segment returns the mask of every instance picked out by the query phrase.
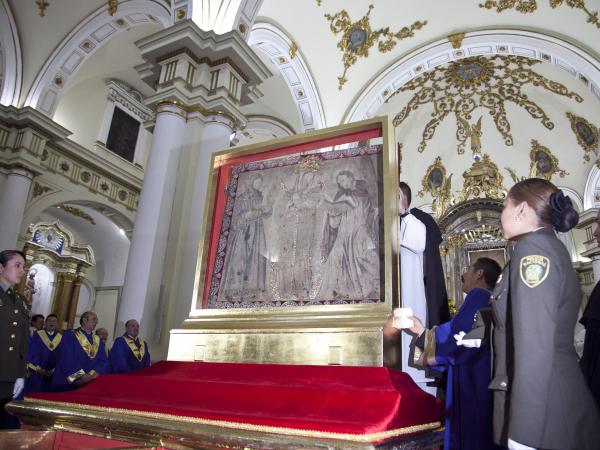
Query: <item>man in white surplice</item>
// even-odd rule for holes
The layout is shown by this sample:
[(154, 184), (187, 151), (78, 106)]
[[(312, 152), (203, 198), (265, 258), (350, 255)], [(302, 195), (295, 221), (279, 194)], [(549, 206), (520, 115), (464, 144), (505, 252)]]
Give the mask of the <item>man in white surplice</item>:
[[(399, 188), (399, 210), (400, 214), (399, 227), (400, 262), (401, 268), (401, 307), (411, 307), (415, 317), (427, 317), (427, 307), (424, 280), (424, 267), (423, 260), (426, 243), (426, 225), (410, 213), (410, 190), (405, 193)], [(435, 395), (435, 387), (425, 385), (432, 380), (426, 377), (424, 370), (418, 368), (412, 364), (413, 359), (411, 349), (412, 337), (406, 333), (401, 333), (402, 371), (408, 373), (421, 389)]]

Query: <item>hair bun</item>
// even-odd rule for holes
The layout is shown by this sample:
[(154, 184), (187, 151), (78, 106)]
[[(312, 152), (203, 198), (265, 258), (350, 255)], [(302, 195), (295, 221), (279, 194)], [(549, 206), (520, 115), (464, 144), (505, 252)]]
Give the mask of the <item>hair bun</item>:
[(560, 232), (567, 232), (578, 224), (579, 217), (578, 213), (574, 209), (570, 198), (564, 195), (563, 190), (558, 190), (550, 195), (551, 219), (553, 227)]

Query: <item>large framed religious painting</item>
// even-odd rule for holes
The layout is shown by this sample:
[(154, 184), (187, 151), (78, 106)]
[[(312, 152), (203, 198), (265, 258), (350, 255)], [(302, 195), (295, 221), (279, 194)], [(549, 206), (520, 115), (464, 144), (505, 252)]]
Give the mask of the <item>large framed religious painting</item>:
[(389, 232), (396, 206), (397, 169), (392, 135), (386, 118), (379, 118), (218, 153), (213, 156), (202, 243), (199, 259), (196, 311), (303, 308), (324, 310), (334, 305), (352, 307), (371, 305), (391, 305), (393, 278), (397, 265), (392, 254)]

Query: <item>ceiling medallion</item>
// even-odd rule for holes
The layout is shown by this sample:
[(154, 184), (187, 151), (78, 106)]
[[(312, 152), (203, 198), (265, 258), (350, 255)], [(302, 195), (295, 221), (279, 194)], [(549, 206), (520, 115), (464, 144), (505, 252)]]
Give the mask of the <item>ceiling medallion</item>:
[(395, 33), (390, 32), (388, 27), (383, 28), (376, 30), (372, 30), (369, 19), (370, 13), (374, 6), (369, 4), (368, 12), (358, 21), (352, 22), (346, 10), (342, 10), (333, 15), (325, 14), (325, 18), (330, 22), (330, 29), (336, 35), (342, 32), (342, 37), (337, 46), (343, 53), (344, 73), (338, 77), (339, 84), (337, 89), (341, 90), (347, 81), (346, 74), (349, 68), (356, 63), (359, 57), (368, 57), (370, 48), (377, 43), (377, 47), (380, 52), (384, 53), (392, 50), (397, 43), (396, 40), (401, 40), (414, 36), (414, 31), (420, 29), (427, 24), (427, 21), (417, 21), (408, 27), (404, 27)]
[[(537, 8), (537, 0), (500, 0), (496, 1), (488, 0), (483, 3), (478, 4), (480, 8), (490, 9), (494, 9), (499, 13), (509, 9), (513, 9), (524, 14), (536, 12)], [(584, 0), (549, 0), (549, 5), (554, 9), (564, 4), (573, 9), (581, 9), (587, 16), (587, 22), (592, 24), (600, 29), (600, 24), (598, 16), (598, 11), (590, 11), (587, 7)]]
[(571, 127), (577, 138), (578, 143), (585, 150), (584, 158), (587, 162), (590, 160), (589, 152), (590, 153), (596, 152), (598, 148), (599, 136), (598, 128), (583, 118), (567, 112), (567, 116), (571, 123)]
[(471, 113), (478, 107), (487, 108), (506, 145), (513, 145), (511, 126), (506, 114), (505, 102), (510, 102), (524, 109), (535, 119), (539, 119), (548, 130), (554, 129), (554, 124), (542, 108), (529, 98), (522, 90), (526, 86), (533, 86), (544, 89), (554, 94), (574, 99), (578, 103), (583, 102), (583, 98), (560, 83), (550, 80), (531, 69), (538, 61), (514, 55), (495, 55), (489, 58), (482, 56), (465, 58), (437, 68), (409, 81), (394, 92), (385, 102), (400, 92), (416, 91), (410, 100), (393, 119), (394, 126), (398, 126), (408, 118), (411, 112), (415, 111), (425, 104), (432, 104), (434, 110), (431, 114), (431, 118), (424, 128), (418, 151), (423, 152), (434, 135), (438, 125), (452, 113), (456, 117), (457, 126), (458, 154), (464, 153), (467, 138), (471, 137), (471, 129), (463, 125), (472, 118)]

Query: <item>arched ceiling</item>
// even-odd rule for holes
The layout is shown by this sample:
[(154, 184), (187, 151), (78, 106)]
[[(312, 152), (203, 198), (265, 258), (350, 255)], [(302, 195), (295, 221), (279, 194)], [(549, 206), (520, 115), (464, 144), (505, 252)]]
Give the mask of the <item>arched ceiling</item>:
[[(600, 25), (585, 10), (570, 7), (568, 3), (539, 0), (527, 2), (536, 9), (527, 15), (510, 8), (501, 12), (479, 6), (482, 0), (400, 2), (393, 0), (367, 1), (309, 0), (299, 3), (264, 0), (238, 2), (241, 9), (251, 11), (262, 34), (253, 36), (250, 28), (242, 31), (258, 54), (276, 75), (258, 87), (265, 95), (253, 105), (244, 106), (244, 112), (251, 119), (248, 130), (237, 133), (238, 144), (251, 143), (277, 135), (309, 129), (303, 122), (298, 89), (285, 74), (295, 57), (302, 60), (301, 70), (312, 96), (311, 114), (321, 114), (320, 122), (331, 126), (372, 115), (387, 114), (393, 118), (411, 98), (411, 92), (402, 92), (383, 104), (384, 93), (390, 94), (403, 83), (438, 64), (445, 65), (449, 60), (427, 54), (434, 47), (442, 47), (456, 60), (472, 53), (457, 54), (447, 39), (453, 33), (466, 32), (471, 51), (482, 38), (475, 31), (485, 34), (486, 30), (510, 30), (516, 43), (520, 34), (535, 33), (542, 41), (545, 36), (557, 52), (575, 49), (583, 68), (572, 62), (561, 66), (561, 59), (548, 52), (549, 61), (534, 66), (537, 72), (585, 98), (582, 104), (533, 86), (526, 86), (524, 93), (534, 99), (556, 125), (551, 131), (521, 108), (509, 103), (506, 107), (515, 145), (508, 147), (487, 112), (480, 108), (472, 112), (473, 121), (482, 116), (482, 145), (499, 167), (509, 186), (511, 177), (504, 167), (511, 167), (520, 177), (528, 174), (531, 140), (535, 139), (553, 152), (568, 175), (552, 181), (572, 188), (583, 196), (585, 180), (594, 161), (585, 161), (566, 117), (567, 112), (575, 113), (599, 125), (600, 104), (581, 77), (592, 69), (600, 80)], [(55, 119), (74, 132), (73, 139), (86, 146), (93, 145), (103, 110), (104, 83), (107, 78), (119, 78), (144, 93), (148, 90), (133, 68), (140, 60), (134, 41), (164, 26), (157, 22), (134, 26), (131, 12), (123, 29), (80, 65), (64, 88), (58, 101)], [(4, 0), (8, 2), (18, 28), (23, 63), (21, 105), (52, 53), (91, 16), (101, 16), (109, 22), (135, 5), (163, 9), (165, 16), (180, 18), (171, 9), (183, 8), (184, 1), (150, 0), (120, 0), (117, 15), (109, 17), (105, 0), (78, 1), (51, 0), (42, 18), (34, 1)], [(439, 155), (459, 188), (463, 172), (471, 163), (469, 152), (459, 155), (456, 150), (456, 119), (443, 120), (424, 152), (417, 151), (424, 127), (430, 119), (431, 105), (423, 105), (397, 128), (398, 141), (404, 145), (404, 161), (412, 161), (420, 169), (404, 174), (410, 183), (419, 186), (425, 170)], [(413, 30), (414, 35), (401, 39), (380, 37), (368, 51), (347, 67), (342, 90), (338, 79), (344, 72), (343, 52), (337, 47), (343, 33), (333, 33), (331, 26), (337, 19), (345, 21), (348, 30), (361, 18), (373, 31), (386, 30), (393, 34), (418, 21), (428, 23)], [(415, 64), (408, 68), (409, 74), (377, 89), (373, 88), (382, 75), (406, 61)], [(279, 46), (277, 56), (269, 55), (269, 47), (265, 45), (266, 30), (273, 35)], [(587, 0), (583, 2), (590, 13), (600, 9), (597, 1)], [(295, 53), (282, 48), (289, 43), (296, 44)], [(378, 50), (378, 42), (387, 42), (386, 52)], [(194, 14), (198, 15), (202, 2), (194, 2)], [(533, 51), (532, 58), (545, 59), (541, 52)], [(210, 1), (213, 13), (219, 2)], [(366, 105), (360, 112), (356, 108), (358, 103)], [(419, 60), (432, 62), (420, 67)], [(372, 103), (379, 95), (380, 103)], [(509, 53), (517, 54), (511, 46)]]

